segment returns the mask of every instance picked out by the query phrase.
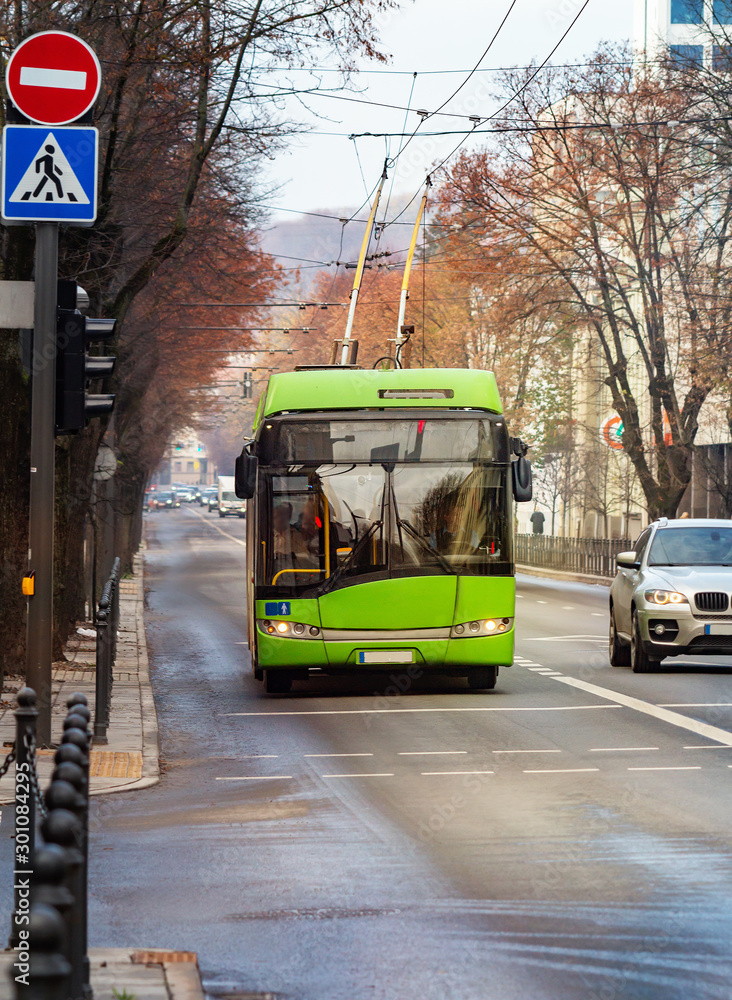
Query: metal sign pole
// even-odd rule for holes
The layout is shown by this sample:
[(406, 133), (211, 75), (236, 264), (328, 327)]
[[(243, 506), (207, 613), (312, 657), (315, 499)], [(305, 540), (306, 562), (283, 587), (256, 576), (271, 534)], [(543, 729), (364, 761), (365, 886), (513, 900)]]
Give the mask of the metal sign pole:
[(58, 250), (58, 223), (36, 223), (34, 336), (33, 345), (31, 428), (30, 492), (28, 569), (34, 576), (34, 593), (28, 599), (26, 655), (26, 683), (37, 693), (37, 741), (40, 746), (51, 744), (51, 680), (52, 668), (55, 462), (55, 377)]

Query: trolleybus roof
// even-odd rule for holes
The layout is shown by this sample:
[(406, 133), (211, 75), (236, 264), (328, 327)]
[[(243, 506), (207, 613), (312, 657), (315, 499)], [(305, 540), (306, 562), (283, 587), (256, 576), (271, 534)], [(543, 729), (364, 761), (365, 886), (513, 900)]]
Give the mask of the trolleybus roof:
[(481, 409), (496, 413), (503, 412), (494, 374), (488, 371), (463, 369), (420, 369), (356, 370), (343, 368), (281, 373), (272, 375), (258, 410), (256, 425), (264, 418), (287, 411), (291, 412), (420, 407)]

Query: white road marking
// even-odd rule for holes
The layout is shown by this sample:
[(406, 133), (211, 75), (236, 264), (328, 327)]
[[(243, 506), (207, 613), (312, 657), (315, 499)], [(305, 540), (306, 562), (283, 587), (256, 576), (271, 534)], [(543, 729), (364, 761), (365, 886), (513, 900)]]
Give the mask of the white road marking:
[(607, 642), (607, 637), (587, 634), (578, 634), (574, 635), (569, 635), (527, 638), (522, 641), (548, 642), (560, 642), (572, 640), (591, 640)]
[(705, 750), (714, 749), (732, 749), (732, 743), (725, 745), (694, 745), (684, 746), (683, 749)]
[(732, 744), (732, 733), (711, 725), (690, 718), (651, 703), (569, 676), (561, 676), (556, 678), (557, 682), (580, 689), (597, 697), (603, 698), (670, 724), (694, 733), (699, 736), (727, 745)]
[(278, 757), (278, 755), (241, 755), (236, 759), (274, 759)]
[(605, 617), (604, 613), (592, 613), (591, 612), (592, 616), (599, 617)]
[(535, 602), (541, 604), (545, 605), (549, 602), (541, 600), (540, 600), (538, 600)]
[(562, 606), (562, 610), (575, 610), (574, 606)]
[(659, 707), (671, 708), (680, 707), (732, 707), (732, 703), (714, 702), (716, 703), (660, 703)]
[(448, 775), (466, 775), (489, 774), (493, 774), (496, 772), (489, 770), (484, 771), (450, 771), (428, 772), (421, 772), (421, 776)]
[(515, 595), (517, 599), (524, 599), (524, 595), (520, 594), (517, 594)]
[(533, 672), (542, 672), (547, 668), (539, 666), (532, 666), (527, 668)]
[(543, 676), (563, 676), (562, 672), (547, 670), (542, 673)]
[(660, 749), (659, 747), (652, 747), (621, 747), (599, 748), (590, 748), (589, 752), (609, 752), (644, 751), (656, 751)]
[(701, 769), (701, 766), (658, 766), (654, 767), (630, 767), (626, 769), (629, 771), (658, 771), (662, 770), (664, 771), (697, 770)]
[(574, 769), (542, 769), (524, 770), (524, 773), (530, 774), (541, 773), (573, 773), (594, 772), (599, 771), (599, 768), (578, 768)]
[(228, 777), (221, 777), (217, 776), (215, 780), (220, 781), (241, 781), (274, 780), (291, 780), (293, 776), (274, 775), (272, 776), (250, 776)]
[(319, 716), (327, 715), (376, 714), (387, 714), (459, 712), (544, 712), (586, 710), (599, 710), (623, 708), (619, 703), (615, 705), (586, 705), (564, 706), (528, 707), (481, 707), (459, 708), (430, 708), (351, 710), (310, 710), (224, 713), (223, 717)]
[(185, 513), (194, 515), (201, 519), (206, 525), (216, 531), (223, 536), (235, 542), (243, 547), (246, 547), (246, 542), (230, 534), (219, 527), (216, 524), (209, 521), (200, 513), (190, 508), (186, 508)]
[(517, 750), (492, 750), (491, 753), (496, 754), (506, 754), (543, 753), (561, 753), (561, 749), (546, 749), (542, 750), (521, 749)]
[(49, 88), (75, 90), (85, 90), (87, 83), (87, 73), (83, 71), (77, 71), (26, 66), (21, 66), (19, 82), (22, 86), (31, 86)]
[(306, 758), (336, 758), (359, 757), (372, 757), (374, 753), (344, 753), (340, 754), (308, 754), (302, 755)]
[(418, 752), (399, 752), (398, 755), (410, 756), (425, 755), (464, 755), (468, 753), (467, 751), (422, 751)]
[(340, 778), (363, 777), (377, 777), (394, 776), (394, 773), (344, 773), (342, 774), (325, 774), (320, 777), (325, 778)]

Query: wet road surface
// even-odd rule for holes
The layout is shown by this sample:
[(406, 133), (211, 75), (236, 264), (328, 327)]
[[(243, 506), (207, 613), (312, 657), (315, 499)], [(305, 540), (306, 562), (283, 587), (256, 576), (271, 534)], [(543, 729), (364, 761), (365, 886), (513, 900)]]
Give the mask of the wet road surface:
[(501, 672), (495, 693), (473, 693), (461, 679), (316, 679), (284, 696), (267, 696), (248, 671), (243, 584), (243, 522), (202, 514), (194, 507), (148, 516), (148, 636), (166, 774), (156, 788), (93, 802), (90, 943), (197, 950), (206, 987), (211, 995), (305, 1000), (524, 1000), (699, 1000), (731, 997), (732, 857), (730, 830), (732, 771), (732, 696), (729, 661), (672, 661), (663, 673), (638, 676), (607, 664), (607, 588), (520, 579), (517, 664)]

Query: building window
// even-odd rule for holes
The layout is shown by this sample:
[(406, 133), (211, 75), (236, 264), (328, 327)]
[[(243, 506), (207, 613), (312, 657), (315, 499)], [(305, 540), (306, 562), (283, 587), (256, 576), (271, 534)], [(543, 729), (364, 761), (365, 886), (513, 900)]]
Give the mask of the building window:
[(186, 465), (186, 472), (189, 473), (193, 473), (194, 471), (194, 462), (192, 461), (188, 461)]
[(732, 71), (732, 48), (728, 45), (713, 45), (712, 57), (713, 71), (721, 73), (728, 73)]
[(703, 46), (699, 45), (670, 45), (670, 51), (673, 62), (680, 66), (687, 67), (701, 67), (703, 64)]
[[(704, 0), (671, 0), (671, 24), (703, 24), (703, 16)], [(714, 0), (715, 12), (718, 4), (721, 0)]]
[(732, 24), (732, 0), (713, 0), (713, 18), (715, 23), (722, 24)]
[(176, 461), (173, 463), (174, 467), (174, 471), (177, 472), (181, 472), (182, 470), (182, 462), (180, 461)]

